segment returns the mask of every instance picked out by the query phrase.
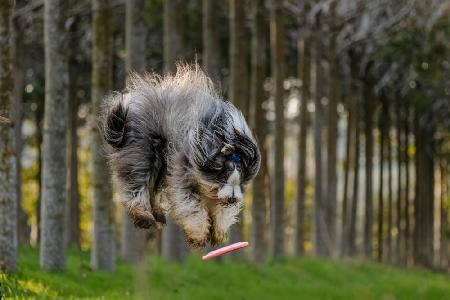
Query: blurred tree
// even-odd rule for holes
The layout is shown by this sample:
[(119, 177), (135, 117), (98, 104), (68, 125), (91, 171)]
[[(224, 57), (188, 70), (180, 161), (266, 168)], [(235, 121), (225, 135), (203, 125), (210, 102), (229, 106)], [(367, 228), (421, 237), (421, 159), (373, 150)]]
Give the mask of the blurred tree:
[[(163, 23), (163, 30), (164, 68), (165, 72), (175, 72), (176, 62), (183, 57), (183, 14), (185, 7), (185, 1), (181, 0), (167, 0), (164, 2)], [(167, 220), (167, 224), (162, 233), (162, 255), (164, 258), (178, 261), (182, 261), (186, 258), (187, 251), (184, 240), (184, 236), (179, 228), (170, 217)]]
[(69, 20), (68, 44), (69, 44), (68, 62), (69, 82), (68, 90), (69, 98), (68, 113), (67, 136), (68, 145), (67, 146), (67, 164), (68, 168), (67, 179), (67, 195), (65, 217), (66, 222), (65, 233), (65, 238), (68, 245), (80, 248), (80, 214), (78, 176), (78, 157), (77, 153), (78, 147), (78, 137), (77, 133), (78, 125), (78, 109), (79, 103), (77, 95), (77, 80), (78, 72), (77, 67), (79, 63), (76, 58), (77, 52), (77, 44), (79, 40), (77, 35), (79, 18), (72, 16)]
[(92, 47), (92, 90), (91, 94), (92, 100), (92, 121), (91, 125), (92, 169), (93, 209), (93, 236), (91, 254), (91, 266), (95, 269), (107, 271), (113, 271), (115, 268), (114, 207), (111, 178), (102, 141), (102, 137), (98, 128), (97, 119), (104, 97), (112, 87), (112, 15), (111, 0), (92, 0), (92, 28), (93, 32)]
[(311, 33), (306, 30), (307, 21), (307, 17), (310, 7), (307, 3), (302, 7), (304, 11), (300, 13), (301, 17), (300, 29), (303, 36), (299, 36), (297, 41), (298, 57), (298, 76), (301, 81), (301, 99), (299, 117), (299, 125), (300, 127), (298, 139), (299, 155), (297, 170), (297, 183), (296, 218), (294, 240), (294, 255), (298, 256), (304, 254), (305, 232), (305, 227), (306, 223), (305, 216), (305, 192), (307, 184), (306, 171), (307, 143), (307, 135), (309, 123), (308, 104), (310, 100), (311, 64)]
[(66, 11), (65, 0), (45, 0), (44, 5), (44, 33), (45, 55), (45, 84), (46, 88), (43, 139), (42, 174), (41, 232), (40, 249), (40, 264), (43, 269), (61, 270), (65, 268), (64, 218), (66, 187), (66, 150), (67, 106), (68, 102), (67, 87), (68, 74), (67, 57), (66, 36), (65, 29)]
[[(230, 46), (229, 50), (230, 56), (230, 78), (228, 98), (242, 112), (245, 117), (248, 117), (249, 113), (248, 76), (248, 56), (246, 44), (247, 44), (247, 32), (245, 22), (245, 12), (246, 6), (242, 1), (234, 0), (229, 0), (230, 36)], [(242, 210), (238, 217), (238, 222), (231, 227), (230, 232), (230, 243), (238, 242), (243, 240), (244, 214)], [(231, 254), (231, 257), (243, 259), (243, 251), (238, 251)]]
[(267, 151), (265, 141), (267, 133), (265, 114), (263, 103), (265, 99), (264, 88), (264, 82), (267, 72), (267, 58), (266, 54), (267, 46), (267, 41), (265, 33), (268, 25), (265, 20), (266, 12), (264, 4), (264, 0), (253, 0), (251, 3), (252, 19), (251, 56), (251, 86), (250, 91), (252, 122), (253, 129), (259, 144), (262, 157), (261, 165), (259, 173), (253, 181), (252, 192), (252, 219), (251, 234), (252, 256), (253, 261), (260, 263), (265, 261), (267, 244), (266, 223), (267, 210), (266, 210), (267, 188), (267, 159), (266, 155)]
[(387, 111), (387, 107), (384, 98), (381, 98), (381, 111), (379, 117), (379, 128), (380, 132), (379, 149), (379, 184), (378, 207), (378, 223), (377, 242), (378, 246), (377, 251), (377, 259), (380, 263), (383, 261), (384, 245), (383, 226), (384, 228), (384, 166), (386, 149), (387, 121), (386, 123)]
[[(145, 73), (146, 62), (145, 60), (146, 44), (142, 42), (145, 40), (146, 28), (144, 17), (145, 0), (126, 0), (125, 42), (126, 46), (126, 69), (128, 73), (133, 72), (140, 74)], [(126, 210), (123, 210), (122, 217), (121, 248), (121, 256), (126, 262), (135, 263), (141, 262), (145, 254), (147, 241), (147, 235), (148, 231), (135, 227), (132, 221), (128, 216)]]
[(271, 73), (273, 80), (273, 100), (275, 104), (275, 119), (274, 140), (274, 161), (273, 192), (271, 202), (271, 233), (270, 254), (275, 258), (282, 258), (285, 254), (285, 230), (284, 203), (285, 199), (284, 150), (285, 125), (284, 116), (284, 92), (283, 88), (284, 76), (284, 29), (283, 31), (284, 15), (283, 0), (273, 0), (271, 4), (270, 21), (270, 39), (271, 61)]
[(14, 271), (17, 267), (17, 208), (18, 202), (16, 180), (16, 157), (17, 153), (14, 128), (15, 124), (13, 112), (14, 98), (13, 62), (12, 23), (12, 15), (14, 4), (13, 0), (1, 1), (0, 8), (0, 141), (0, 244), (0, 270)]
[(204, 70), (216, 85), (220, 85), (220, 44), (219, 27), (218, 16), (220, 12), (219, 9), (219, 1), (215, 0), (203, 0), (203, 22), (202, 26), (203, 34), (203, 51), (202, 56), (203, 66)]

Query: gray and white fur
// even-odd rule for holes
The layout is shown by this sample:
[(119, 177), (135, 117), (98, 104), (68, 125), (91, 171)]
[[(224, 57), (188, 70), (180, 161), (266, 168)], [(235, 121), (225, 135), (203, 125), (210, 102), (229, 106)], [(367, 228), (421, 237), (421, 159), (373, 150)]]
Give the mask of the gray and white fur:
[(165, 222), (165, 214), (168, 212), (184, 231), (190, 244), (194, 246), (203, 247), (208, 241), (212, 244), (225, 243), (229, 227), (236, 222), (236, 218), (242, 207), (244, 188), (257, 173), (260, 165), (260, 154), (256, 141), (241, 112), (229, 102), (223, 100), (215, 90), (211, 81), (198, 66), (178, 65), (176, 74), (160, 76), (153, 74), (148, 74), (144, 76), (132, 75), (127, 85), (127, 93), (116, 93), (108, 97), (102, 113), (102, 128), (105, 139), (109, 146), (109, 158), (121, 195), (121, 200), (137, 227), (146, 228), (153, 226), (160, 228)]

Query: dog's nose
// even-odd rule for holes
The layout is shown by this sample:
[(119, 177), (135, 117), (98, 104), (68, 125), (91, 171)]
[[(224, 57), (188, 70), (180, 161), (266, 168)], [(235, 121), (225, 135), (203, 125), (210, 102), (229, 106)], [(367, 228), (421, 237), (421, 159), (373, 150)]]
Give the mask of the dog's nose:
[(232, 196), (234, 197), (229, 197), (228, 199), (228, 203), (231, 204), (237, 203), (235, 202), (237, 201), (236, 197)]

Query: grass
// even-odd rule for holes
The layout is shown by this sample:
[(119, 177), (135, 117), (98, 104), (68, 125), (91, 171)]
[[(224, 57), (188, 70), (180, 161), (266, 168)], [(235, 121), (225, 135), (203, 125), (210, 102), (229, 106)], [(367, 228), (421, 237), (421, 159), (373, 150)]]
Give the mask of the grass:
[(403, 270), (371, 263), (326, 261), (309, 258), (297, 259), (287, 259), (282, 262), (272, 262), (259, 266), (242, 263), (225, 262), (219, 263), (213, 261), (203, 262), (197, 257), (191, 257), (183, 264), (168, 262), (153, 257), (137, 268), (133, 268), (121, 262), (118, 263), (116, 272), (110, 274), (89, 269), (89, 254), (84, 252), (70, 252), (66, 271), (58, 273), (41, 271), (38, 264), (38, 251), (34, 249), (21, 250), (19, 271), (15, 274), (0, 274), (4, 299), (229, 299), (450, 299), (450, 276), (419, 269)]

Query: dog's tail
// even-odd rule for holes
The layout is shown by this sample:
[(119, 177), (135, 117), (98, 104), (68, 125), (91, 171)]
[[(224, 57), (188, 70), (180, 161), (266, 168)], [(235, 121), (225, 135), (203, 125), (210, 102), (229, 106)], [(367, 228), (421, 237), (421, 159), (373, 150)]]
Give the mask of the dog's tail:
[(104, 109), (102, 129), (105, 141), (110, 145), (115, 148), (120, 148), (124, 145), (125, 141), (126, 125), (126, 120), (128, 112), (128, 107), (126, 102), (124, 98), (129, 95), (125, 94), (118, 94), (111, 96)]

